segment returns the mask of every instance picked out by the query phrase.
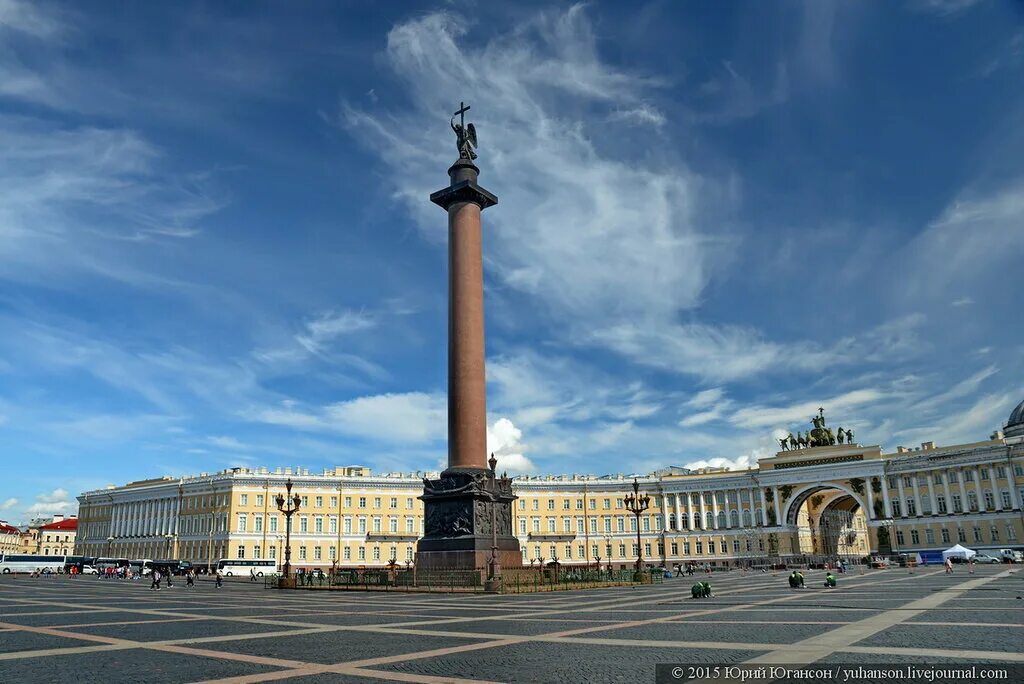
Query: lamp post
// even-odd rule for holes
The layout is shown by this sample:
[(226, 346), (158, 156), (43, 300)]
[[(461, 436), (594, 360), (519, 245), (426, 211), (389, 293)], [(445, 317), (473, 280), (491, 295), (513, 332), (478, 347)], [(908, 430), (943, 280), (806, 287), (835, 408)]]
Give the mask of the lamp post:
[(169, 560), (173, 557), (171, 553), (172, 548), (173, 534), (166, 534), (164, 536), (166, 543), (167, 547), (167, 556)]
[[(497, 535), (496, 522), (497, 500), (491, 500), (491, 552), (488, 562), (487, 577), (485, 586), (488, 591), (496, 591), (500, 590), (501, 568), (497, 552), (498, 548), (496, 539)], [(490, 476), (493, 481), (496, 476), (496, 468), (497, 460), (493, 452), (488, 461), (490, 468)]]
[(109, 559), (111, 552), (111, 545), (114, 540), (114, 536), (109, 536), (106, 540), (107, 544), (106, 547), (106, 554)]
[(641, 542), (641, 537), (640, 516), (649, 508), (650, 502), (650, 497), (645, 494), (642, 497), (639, 492), (639, 486), (637, 478), (634, 478), (632, 494), (627, 494), (625, 498), (625, 507), (636, 517), (637, 543), (637, 549), (636, 572), (639, 575), (642, 571), (643, 562)]
[(278, 494), (276, 498), (275, 502), (279, 511), (285, 515), (286, 519), (285, 552), (284, 577), (289, 579), (291, 566), (290, 562), (291, 558), (290, 542), (291, 520), (292, 516), (299, 510), (301, 502), (301, 497), (297, 494), (291, 495), (293, 484), (290, 478), (286, 481), (286, 487), (287, 495)]

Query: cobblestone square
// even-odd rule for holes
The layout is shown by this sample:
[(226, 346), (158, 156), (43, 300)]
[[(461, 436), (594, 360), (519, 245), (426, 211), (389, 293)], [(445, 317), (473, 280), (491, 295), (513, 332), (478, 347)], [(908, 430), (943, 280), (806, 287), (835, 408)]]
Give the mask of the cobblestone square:
[(806, 589), (790, 590), (784, 573), (725, 572), (712, 574), (713, 599), (690, 600), (688, 578), (674, 578), (657, 585), (599, 590), (516, 595), (383, 593), (268, 590), (261, 584), (230, 580), (219, 590), (209, 581), (153, 592), (146, 584), (89, 577), (36, 579), (21, 576), (0, 578), (0, 668), (6, 681), (41, 683), (70, 678), (167, 682), (244, 682), (285, 680), (299, 683), (397, 681), (448, 682), (653, 682), (655, 663), (733, 663), (758, 662), (879, 664), (908, 663), (1024, 663), (1019, 646), (1024, 635), (1024, 581), (1012, 566), (990, 566), (946, 576), (939, 568), (876, 570), (839, 576), (838, 589), (823, 589), (820, 571), (808, 571)]

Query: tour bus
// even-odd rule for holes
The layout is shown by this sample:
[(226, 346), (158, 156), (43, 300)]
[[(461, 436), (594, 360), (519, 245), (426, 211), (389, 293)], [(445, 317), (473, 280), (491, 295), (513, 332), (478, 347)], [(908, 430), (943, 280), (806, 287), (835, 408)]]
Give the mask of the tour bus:
[(91, 566), (95, 567), (97, 559), (95, 557), (81, 556), (66, 556), (65, 561), (65, 571), (69, 571), (71, 567), (77, 567), (79, 571), (82, 571), (85, 566)]
[(217, 564), (217, 573), (227, 577), (236, 576), (249, 576), (253, 571), (258, 577), (262, 577), (266, 574), (277, 574), (278, 570), (277, 561), (272, 559), (220, 559)]
[(135, 559), (129, 561), (129, 566), (132, 572), (137, 575), (146, 576), (152, 573), (153, 567), (153, 561), (150, 559)]
[(108, 568), (112, 568), (116, 569), (120, 567), (126, 567), (130, 565), (129, 559), (125, 558), (100, 557), (95, 560), (94, 566), (101, 572), (105, 571)]
[(172, 559), (159, 559), (151, 562), (152, 567), (160, 570), (163, 575), (183, 575), (192, 567), (192, 563), (188, 561)]
[(45, 572), (64, 572), (66, 556), (62, 556), (15, 554), (5, 554), (0, 557), (0, 573), (4, 574), (19, 573), (30, 573), (39, 570)]

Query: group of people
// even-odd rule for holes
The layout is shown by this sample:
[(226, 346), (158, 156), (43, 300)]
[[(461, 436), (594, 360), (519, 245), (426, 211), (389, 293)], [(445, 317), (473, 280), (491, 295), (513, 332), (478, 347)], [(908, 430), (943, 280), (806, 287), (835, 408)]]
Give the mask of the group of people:
[(710, 563), (705, 563), (699, 566), (695, 563), (690, 563), (685, 566), (676, 563), (675, 569), (676, 571), (675, 576), (677, 577), (685, 575), (688, 576), (692, 576), (700, 570), (710, 575), (712, 571)]
[[(166, 574), (158, 568), (154, 568), (150, 575), (151, 579), (150, 590), (160, 590), (162, 581), (166, 578), (167, 585), (168, 589), (173, 587), (173, 572), (167, 572)], [(197, 573), (194, 569), (190, 568), (184, 574), (187, 589), (195, 587), (195, 581)], [(217, 576), (217, 587), (221, 586), (221, 578), (219, 574)]]
[[(798, 570), (794, 570), (788, 577), (789, 586), (792, 588), (805, 588), (805, 579), (803, 573)], [(824, 585), (825, 588), (835, 588), (837, 585), (837, 581), (835, 576), (831, 570), (827, 570), (826, 573)]]

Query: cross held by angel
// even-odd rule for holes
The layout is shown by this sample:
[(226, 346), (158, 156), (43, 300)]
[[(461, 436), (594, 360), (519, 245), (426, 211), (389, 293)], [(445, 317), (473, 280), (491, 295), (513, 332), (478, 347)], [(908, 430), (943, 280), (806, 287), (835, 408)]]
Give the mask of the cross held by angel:
[[(465, 124), (465, 112), (469, 110), (470, 106), (465, 105), (464, 102), (460, 102), (460, 109), (453, 114), (450, 121), (451, 128), (455, 133), (457, 137), (457, 146), (460, 158), (472, 161), (478, 157), (474, 149), (477, 147), (477, 137), (475, 127), (473, 123)], [(455, 122), (455, 117), (459, 117), (459, 123)]]

